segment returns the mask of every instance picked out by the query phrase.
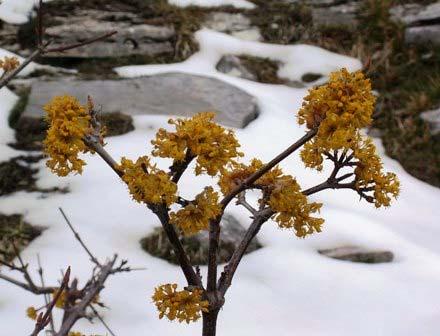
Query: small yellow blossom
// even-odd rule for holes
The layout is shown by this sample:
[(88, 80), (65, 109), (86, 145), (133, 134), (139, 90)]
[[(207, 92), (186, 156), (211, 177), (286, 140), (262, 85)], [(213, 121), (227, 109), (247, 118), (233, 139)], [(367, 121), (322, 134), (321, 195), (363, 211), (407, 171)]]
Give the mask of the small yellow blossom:
[(214, 191), (212, 187), (207, 187), (203, 192), (196, 196), (195, 200), (180, 210), (176, 213), (172, 212), (170, 215), (170, 222), (180, 228), (185, 235), (191, 235), (208, 228), (209, 222), (212, 219), (218, 216), (221, 212), (221, 206), (218, 202), (218, 194)]
[(0, 68), (2, 68), (6, 73), (14, 70), (20, 65), (18, 58), (14, 56), (13, 57), (9, 57), (5, 56), (3, 60), (0, 59)]
[(80, 332), (78, 332), (72, 331), (68, 333), (68, 336), (84, 336), (84, 334)]
[(84, 143), (83, 138), (90, 130), (90, 116), (86, 108), (81, 105), (76, 98), (69, 96), (57, 96), (48, 104), (44, 108), (47, 114), (46, 116), (49, 126), (46, 137), (44, 141), (45, 152), (49, 157), (47, 165), (53, 172), (59, 176), (65, 176), (72, 172), (82, 173), (85, 162), (77, 156), (81, 152), (85, 153), (89, 150)]
[(26, 314), (30, 319), (35, 320), (36, 320), (37, 316), (37, 309), (36, 311), (35, 307), (31, 306), (32, 307), (28, 307), (26, 311)]
[(180, 322), (185, 321), (188, 323), (193, 321), (197, 321), (201, 316), (201, 312), (207, 312), (209, 304), (207, 300), (202, 300), (202, 290), (196, 288), (191, 291), (185, 290), (177, 291), (177, 284), (166, 284), (155, 288), (155, 292), (152, 298), (155, 303), (157, 308), (159, 311), (159, 318), (161, 319), (165, 316), (172, 321), (176, 319)]
[(195, 115), (191, 118), (185, 119), (170, 119), (169, 123), (175, 126), (176, 132), (169, 132), (164, 129), (159, 129), (156, 136), (156, 139), (152, 141), (154, 148), (152, 154), (156, 156), (174, 159), (176, 163), (184, 160), (187, 151), (197, 157), (197, 163), (195, 169), (196, 175), (206, 173), (212, 177), (223, 171), (225, 166), (229, 163), (234, 162), (234, 158), (244, 155), (237, 150), (240, 146), (232, 130), (227, 130), (214, 122), (215, 113), (211, 112), (203, 112)]
[(122, 158), (121, 163), (118, 168), (123, 174), (122, 179), (128, 186), (130, 193), (135, 201), (149, 204), (159, 204), (164, 203), (169, 206), (177, 200), (177, 185), (173, 182), (171, 180), (168, 174), (151, 164), (149, 158), (145, 156), (141, 157), (135, 162), (125, 158)]
[(268, 203), (272, 210), (276, 213), (273, 218), (278, 224), (280, 228), (293, 228), (298, 237), (304, 237), (315, 232), (321, 232), (321, 227), (324, 222), (324, 220), (320, 218), (312, 217), (311, 214), (318, 212), (323, 204), (317, 203), (308, 203), (307, 198), (301, 191), (299, 185), (294, 178), (288, 175), (284, 175), (276, 181), (270, 194)]

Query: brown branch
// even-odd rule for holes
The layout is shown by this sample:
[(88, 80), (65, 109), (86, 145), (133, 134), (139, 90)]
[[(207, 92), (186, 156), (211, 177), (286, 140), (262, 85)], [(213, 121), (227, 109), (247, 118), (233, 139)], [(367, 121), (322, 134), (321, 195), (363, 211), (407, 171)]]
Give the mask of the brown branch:
[(197, 274), (194, 269), (180, 241), (176, 231), (172, 225), (169, 221), (168, 209), (163, 205), (155, 206), (150, 204), (149, 208), (154, 212), (161, 222), (163, 228), (169, 240), (173, 247), (174, 252), (175, 252), (182, 270), (189, 285), (196, 286), (203, 289), (203, 285), (201, 279)]
[(245, 190), (238, 195), (238, 198), (236, 203), (237, 205), (241, 205), (249, 211), (253, 216), (257, 215), (258, 211), (250, 204), (247, 201), (245, 196)]
[(0, 89), (6, 85), (22, 71), (27, 65), (33, 61), (38, 57), (48, 53), (55, 52), (61, 52), (73, 49), (93, 43), (102, 40), (111, 36), (118, 32), (114, 31), (89, 39), (82, 42), (70, 45), (63, 46), (55, 48), (48, 48), (52, 41), (44, 42), (44, 35), (43, 12), (43, 4), (42, 0), (40, 0), (37, 13), (37, 24), (36, 28), (37, 38), (37, 42), (38, 48), (29, 56), (14, 70), (4, 74), (0, 79)]
[(171, 177), (172, 175), (172, 182), (176, 183), (176, 185), (179, 181), (181, 177), (192, 161), (195, 157), (188, 148), (187, 150), (183, 161), (175, 162), (173, 164), (170, 168), (170, 172), (169, 173)]
[(273, 159), (262, 168), (250, 176), (226, 196), (221, 202), (224, 209), (227, 206), (231, 200), (241, 192), (249, 187), (261, 177), (268, 172), (278, 164), (301, 147), (310, 140), (317, 134), (317, 128), (309, 131), (300, 139), (293, 144), (288, 148)]
[(28, 57), (15, 69), (14, 70), (7, 73), (1, 78), (0, 83), (0, 89), (7, 85), (10, 81), (14, 78), (29, 64), (33, 61), (39, 56), (43, 53), (43, 49), (39, 48), (38, 48)]
[(274, 214), (271, 209), (267, 208), (256, 214), (253, 221), (236, 250), (234, 252), (229, 262), (225, 267), (219, 280), (218, 286), (220, 294), (224, 296), (227, 290), (230, 286), (235, 273), (240, 262), (247, 249), (253, 238), (257, 235), (260, 230), (262, 225)]
[[(253, 183), (298, 149), (314, 137), (317, 133), (317, 129), (312, 129), (305, 134), (304, 136), (289, 147), (273, 159), (262, 168), (250, 176), (227, 195), (223, 199), (220, 204), (222, 205), (223, 211), (231, 201), (234, 198), (243, 191), (251, 187)], [(210, 221), (209, 230), (208, 270), (207, 289), (209, 291), (217, 291), (217, 258), (221, 228), (220, 227), (220, 223), (223, 213), (216, 218)]]
[(91, 149), (99, 155), (119, 177), (123, 177), (123, 173), (118, 169), (118, 164), (104, 148), (100, 141), (95, 137), (91, 135), (87, 135), (84, 139), (85, 144)]
[(117, 32), (118, 31), (113, 31), (108, 33), (92, 38), (79, 43), (53, 48), (48, 48), (44, 50), (44, 53), (62, 52), (80, 47), (102, 40), (116, 34)]
[[(45, 283), (43, 274), (43, 270), (39, 254), (37, 254), (38, 270), (38, 274), (39, 274), (42, 287), (45, 287)], [(51, 312), (50, 317), (50, 328), (52, 333), (55, 332), (55, 328), (53, 320), (53, 316)], [(48, 306), (50, 301), (50, 297), (49, 294), (44, 294), (45, 305), (46, 307)]]
[(45, 313), (40, 313), (37, 319), (34, 330), (31, 336), (37, 336), (50, 322), (52, 314), (52, 311), (56, 304), (62, 293), (67, 287), (69, 282), (70, 276), (70, 267), (68, 267), (66, 272), (64, 276), (60, 287), (53, 299), (47, 308)]
[(69, 332), (75, 323), (80, 319), (86, 316), (86, 309), (96, 297), (100, 293), (104, 287), (104, 284), (108, 277), (112, 274), (112, 270), (115, 263), (117, 259), (117, 254), (111, 260), (101, 267), (99, 272), (95, 281), (92, 281), (91, 285), (89, 286), (85, 295), (78, 304), (77, 304), (68, 311), (64, 320), (58, 332), (55, 333), (54, 336), (67, 336)]

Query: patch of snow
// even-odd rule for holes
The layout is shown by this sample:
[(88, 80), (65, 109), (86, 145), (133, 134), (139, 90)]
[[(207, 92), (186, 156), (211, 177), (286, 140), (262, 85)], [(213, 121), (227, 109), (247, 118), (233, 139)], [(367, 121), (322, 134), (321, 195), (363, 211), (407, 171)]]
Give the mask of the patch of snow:
[[(329, 191), (314, 195), (311, 199), (323, 202), (322, 217), (326, 219), (323, 232), (304, 239), (297, 239), (292, 232), (279, 230), (272, 220), (265, 224), (259, 236), (264, 248), (244, 257), (219, 317), (218, 334), (231, 336), (246, 335), (264, 336), (270, 334), (285, 336), (294, 334), (312, 336), (389, 336), (436, 336), (440, 327), (440, 261), (439, 190), (409, 176), (397, 162), (386, 157), (380, 142), (376, 141), (386, 169), (396, 172), (402, 183), (402, 194), (390, 209), (378, 210), (365, 202), (359, 202), (357, 195), (349, 191)], [(188, 325), (160, 320), (150, 297), (158, 284), (176, 282), (183, 286), (185, 282), (180, 268), (141, 251), (139, 240), (159, 225), (157, 218), (143, 206), (132, 201), (125, 186), (100, 158), (86, 154), (87, 165), (82, 176), (72, 176), (60, 179), (51, 174), (40, 162), (39, 186), (69, 185), (71, 192), (67, 194), (53, 194), (43, 199), (40, 194), (20, 192), (0, 199), (0, 213), (24, 213), (26, 220), (35, 225), (47, 226), (47, 230), (24, 251), (23, 256), (31, 265), (30, 269), (37, 278), (36, 254), (40, 254), (45, 272), (46, 283), (56, 283), (60, 269), (71, 264), (73, 275), (84, 281), (90, 276), (92, 266), (87, 262), (87, 256), (70, 233), (57, 209), (62, 206), (84, 240), (100, 258), (117, 253), (136, 267), (147, 267), (146, 271), (119, 275), (109, 279), (100, 298), (112, 309), (101, 311), (107, 322), (117, 334), (132, 335), (148, 334), (193, 336), (201, 334), (201, 322)], [(266, 162), (304, 134), (305, 130), (296, 124), (296, 114), (307, 91), (279, 85), (267, 85), (229, 76), (216, 71), (215, 66), (223, 54), (244, 53), (286, 61), (285, 74), (295, 81), (308, 71), (325, 75), (344, 66), (351, 70), (360, 69), (360, 61), (310, 46), (281, 46), (244, 41), (222, 34), (204, 30), (196, 34), (201, 50), (183, 63), (167, 65), (129, 66), (116, 69), (121, 76), (132, 77), (172, 71), (179, 71), (215, 77), (238, 87), (257, 97), (262, 115), (245, 129), (235, 130), (248, 160), (255, 156)], [(33, 322), (25, 317), (25, 308), (31, 305), (40, 306), (44, 299), (28, 294), (20, 288), (2, 282), (0, 286), (0, 322), (2, 335), (24, 335), (33, 329)], [(166, 116), (142, 116), (135, 118), (135, 131), (122, 136), (107, 138), (107, 149), (116, 160), (123, 156), (133, 158), (150, 153), (150, 141), (159, 127), (169, 127)], [(391, 250), (397, 258), (392, 263), (372, 265), (333, 260), (319, 254), (317, 250), (341, 245), (356, 245)], [(296, 177), (304, 189), (318, 184), (326, 178), (331, 167), (326, 166), (322, 174), (305, 169), (298, 155), (294, 155), (280, 165)], [(191, 197), (204, 186), (215, 182), (206, 176), (195, 178), (187, 171), (178, 190), (182, 195)], [(86, 334), (106, 333), (101, 324), (82, 321), (73, 328)], [(227, 210), (245, 225), (250, 223), (249, 215), (241, 208), (232, 206)], [(1, 119), (15, 99), (8, 91), (2, 91), (1, 101), (9, 103), (0, 107)], [(171, 163), (166, 160), (158, 160), (159, 166), (165, 168)], [(11, 131), (5, 136), (1, 128), (1, 138), (13, 137)], [(206, 266), (200, 270), (206, 276)]]
[(244, 0), (167, 0), (170, 4), (182, 7), (193, 6), (208, 7), (212, 7), (227, 6), (229, 5), (238, 8), (245, 8), (250, 9), (255, 8), (254, 4), (248, 1)]

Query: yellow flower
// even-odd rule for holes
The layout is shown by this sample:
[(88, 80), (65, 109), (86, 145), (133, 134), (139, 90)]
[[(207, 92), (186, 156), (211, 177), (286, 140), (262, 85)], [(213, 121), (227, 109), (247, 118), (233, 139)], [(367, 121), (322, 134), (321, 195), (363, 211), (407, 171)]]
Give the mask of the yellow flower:
[(185, 321), (188, 323), (192, 321), (197, 321), (201, 316), (201, 312), (207, 312), (209, 304), (208, 301), (201, 299), (202, 295), (202, 290), (196, 288), (191, 291), (187, 290), (177, 291), (177, 284), (166, 284), (155, 288), (155, 292), (152, 298), (155, 303), (157, 308), (159, 311), (159, 318), (161, 319), (165, 316), (172, 321), (176, 319), (180, 322)]
[(378, 208), (382, 206), (389, 206), (391, 202), (391, 197), (395, 198), (399, 195), (400, 189), (400, 183), (395, 174), (390, 172), (386, 173), (383, 172), (383, 166), (379, 157), (376, 153), (376, 149), (371, 139), (366, 137), (354, 150), (354, 157), (358, 160), (355, 174), (356, 188), (360, 190), (372, 190), (374, 199), (375, 206)]
[[(253, 159), (249, 165), (234, 163), (229, 165), (229, 169), (225, 169), (222, 173), (218, 182), (219, 185), (223, 194), (226, 195), (237, 187), (249, 177), (256, 172), (261, 169), (264, 165), (261, 160)], [(256, 181), (253, 185), (260, 186), (265, 186), (273, 184), (274, 182), (282, 173), (281, 169), (279, 167), (275, 167), (265, 174)]]
[(371, 116), (374, 110), (375, 98), (372, 93), (370, 81), (359, 71), (351, 73), (345, 69), (341, 69), (340, 71), (332, 73), (328, 83), (319, 87), (311, 89), (306, 97), (302, 107), (298, 114), (298, 120), (299, 124), (305, 124), (310, 129), (318, 129), (316, 137), (304, 147), (301, 157), (306, 166), (311, 168), (322, 169), (323, 153), (327, 151), (337, 150), (341, 149), (346, 150), (353, 148), (353, 144), (359, 141), (360, 137), (359, 133), (359, 129), (370, 124), (372, 120)]
[(162, 128), (157, 132), (156, 139), (151, 142), (155, 146), (152, 155), (167, 158), (172, 158), (176, 162), (183, 161), (188, 150), (193, 155), (197, 157), (197, 162), (195, 170), (196, 175), (204, 173), (214, 176), (223, 171), (225, 166), (229, 163), (234, 162), (234, 158), (244, 155), (237, 150), (240, 146), (235, 136), (233, 131), (225, 129), (213, 121), (216, 113), (210, 112), (203, 112), (195, 115), (191, 118), (185, 119), (170, 119), (169, 123), (175, 126), (176, 132), (169, 132)]
[(180, 210), (176, 213), (172, 212), (170, 215), (170, 222), (180, 228), (185, 235), (195, 234), (200, 231), (208, 228), (209, 222), (212, 219), (218, 216), (221, 212), (221, 207), (218, 201), (218, 194), (214, 191), (212, 187), (207, 187), (203, 192), (196, 196), (195, 200)]
[(308, 203), (307, 198), (301, 191), (299, 185), (294, 178), (288, 175), (284, 175), (276, 181), (271, 190), (268, 203), (272, 210), (277, 213), (273, 217), (278, 224), (280, 228), (292, 228), (298, 237), (304, 237), (315, 232), (321, 232), (321, 227), (324, 222), (324, 219), (312, 217), (311, 214), (318, 212), (323, 204), (317, 203)]
[(85, 335), (80, 332), (79, 332), (72, 331), (68, 333), (68, 336), (83, 336)]
[(122, 157), (121, 164), (117, 167), (123, 174), (122, 179), (128, 186), (130, 193), (135, 201), (149, 204), (159, 204), (164, 203), (168, 206), (176, 201), (177, 185), (171, 181), (169, 175), (155, 166), (151, 164), (149, 158), (145, 156), (139, 158), (135, 163), (128, 159)]
[(36, 320), (37, 316), (37, 311), (34, 307), (30, 306), (32, 307), (28, 307), (26, 311), (26, 314), (30, 319), (35, 320)]
[(65, 176), (72, 172), (82, 173), (85, 162), (77, 157), (80, 152), (86, 153), (88, 149), (83, 141), (84, 136), (90, 132), (90, 116), (86, 108), (81, 105), (76, 98), (69, 96), (57, 96), (48, 104), (44, 108), (47, 114), (46, 116), (49, 126), (46, 137), (44, 141), (45, 152), (49, 157), (47, 165), (52, 171), (59, 176)]
[(1, 67), (4, 71), (5, 72), (9, 72), (15, 70), (19, 65), (20, 64), (17, 57), (9, 57), (5, 56), (3, 60), (0, 59), (0, 69)]
[(374, 108), (375, 98), (371, 91), (371, 85), (370, 80), (365, 78), (361, 71), (351, 73), (344, 68), (339, 71), (330, 74), (329, 83), (310, 90), (308, 95), (304, 99), (305, 101), (298, 114), (298, 120), (300, 124), (305, 124), (310, 129), (316, 128), (333, 114), (331, 123), (337, 120), (336, 128), (346, 127), (359, 129), (366, 126), (371, 123), (371, 118)]

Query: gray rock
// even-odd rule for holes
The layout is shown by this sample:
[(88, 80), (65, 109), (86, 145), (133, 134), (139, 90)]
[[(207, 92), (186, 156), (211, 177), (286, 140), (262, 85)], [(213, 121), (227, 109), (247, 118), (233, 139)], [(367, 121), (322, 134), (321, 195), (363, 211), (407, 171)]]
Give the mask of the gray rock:
[(420, 114), (420, 117), (426, 122), (427, 122), (430, 128), (431, 132), (432, 135), (436, 136), (440, 135), (440, 108), (433, 110), (424, 112)]
[(224, 55), (217, 64), (216, 69), (221, 72), (229, 75), (246, 79), (255, 81), (257, 80), (257, 76), (251, 72), (243, 65), (241, 61), (237, 56), (233, 55)]
[(208, 15), (203, 25), (204, 27), (221, 32), (225, 33), (230, 34), (236, 37), (247, 40), (259, 40), (261, 35), (258, 28), (253, 26), (250, 19), (246, 16), (240, 13), (213, 12)]
[(440, 23), (435, 25), (409, 27), (405, 29), (405, 43), (412, 44), (422, 44), (431, 43), (435, 45), (440, 45)]
[(234, 14), (234, 13), (217, 12), (213, 12), (208, 15), (206, 20), (204, 23), (205, 27), (210, 29), (222, 32), (227, 32), (227, 33), (239, 31), (247, 30), (251, 28), (251, 20), (243, 14), (239, 13)]
[(342, 25), (347, 26), (354, 26), (357, 24), (357, 20), (356, 16), (360, 6), (360, 4), (356, 2), (350, 2), (350, 3), (327, 7), (317, 7), (312, 9), (313, 23), (317, 26), (338, 26)]
[(438, 23), (440, 20), (440, 2), (438, 2), (425, 6), (418, 4), (409, 4), (397, 6), (391, 8), (390, 12), (394, 20), (400, 21), (410, 26), (417, 25), (423, 25), (433, 23)]
[(373, 250), (356, 246), (345, 246), (329, 249), (321, 250), (317, 251), (321, 254), (334, 259), (363, 263), (369, 263), (373, 264), (380, 263), (390, 262), (394, 259), (394, 255), (391, 251), (383, 250)]
[(50, 48), (56, 48), (65, 45), (79, 43), (85, 40), (113, 31), (117, 31), (117, 34), (98, 42), (63, 52), (50, 54), (53, 57), (69, 57), (88, 58), (117, 57), (135, 55), (153, 55), (173, 52), (173, 47), (171, 41), (175, 36), (175, 31), (173, 27), (169, 26), (158, 26), (143, 24), (141, 20), (131, 13), (118, 13), (92, 10), (88, 11), (82, 11), (78, 10), (72, 15), (65, 17), (56, 17), (57, 24), (46, 29), (45, 34), (47, 38), (53, 40)]
[[(245, 229), (233, 216), (226, 214), (223, 218), (221, 224), (222, 228), (220, 238), (218, 259), (220, 263), (225, 263), (228, 261), (239, 244), (246, 231)], [(177, 259), (171, 246), (162, 228), (157, 228), (149, 235), (141, 240), (141, 245), (144, 250), (152, 255), (166, 260), (177, 265)], [(209, 236), (208, 231), (203, 231), (195, 235), (184, 237), (181, 239), (183, 246), (191, 261), (195, 265), (207, 265), (207, 260), (209, 244)], [(246, 254), (254, 251), (262, 247), (262, 246), (255, 237), (247, 249)]]
[(226, 126), (242, 128), (258, 116), (258, 110), (255, 98), (238, 88), (219, 80), (213, 78), (181, 73), (167, 73), (131, 79), (113, 80), (70, 80), (60, 79), (52, 81), (35, 81), (31, 87), (28, 103), (21, 118), (34, 118), (41, 119), (43, 115), (43, 106), (55, 96), (67, 94), (75, 96), (84, 104), (88, 95), (92, 97), (97, 106), (102, 106), (102, 110), (108, 113), (113, 112), (119, 112), (131, 116), (148, 114), (155, 115), (166, 115), (189, 116), (202, 111), (212, 111), (217, 112), (216, 120)]

